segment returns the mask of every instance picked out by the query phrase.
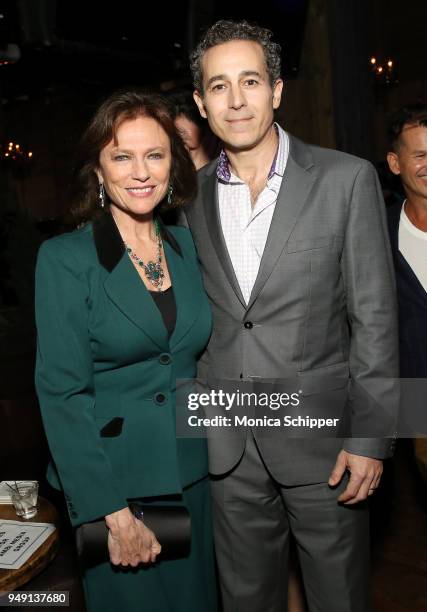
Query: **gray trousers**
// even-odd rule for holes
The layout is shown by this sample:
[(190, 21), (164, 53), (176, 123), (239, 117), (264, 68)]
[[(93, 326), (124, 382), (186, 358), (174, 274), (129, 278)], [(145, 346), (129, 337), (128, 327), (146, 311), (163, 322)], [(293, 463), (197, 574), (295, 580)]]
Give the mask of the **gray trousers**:
[(223, 477), (212, 477), (215, 540), (224, 612), (287, 612), (288, 552), (290, 531), (295, 538), (310, 612), (369, 612), (369, 514), (366, 502), (353, 506), (346, 506), (337, 503), (337, 497), (344, 489), (348, 480), (346, 476), (337, 488), (331, 489), (327, 483), (287, 487), (275, 482), (264, 465), (252, 434), (248, 432), (244, 455), (232, 472)]

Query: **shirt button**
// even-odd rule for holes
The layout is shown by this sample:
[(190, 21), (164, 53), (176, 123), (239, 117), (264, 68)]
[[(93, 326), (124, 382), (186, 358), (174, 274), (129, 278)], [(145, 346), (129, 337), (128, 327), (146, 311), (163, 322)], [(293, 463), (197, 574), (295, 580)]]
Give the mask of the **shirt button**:
[(164, 353), (160, 355), (159, 359), (159, 363), (162, 365), (169, 365), (171, 362), (171, 358), (169, 354), (165, 353)]
[(154, 398), (154, 400), (158, 405), (162, 405), (166, 400), (166, 395), (163, 393), (157, 393)]
[(247, 329), (252, 329), (253, 327), (253, 323), (250, 321), (246, 321), (244, 324), (244, 328)]

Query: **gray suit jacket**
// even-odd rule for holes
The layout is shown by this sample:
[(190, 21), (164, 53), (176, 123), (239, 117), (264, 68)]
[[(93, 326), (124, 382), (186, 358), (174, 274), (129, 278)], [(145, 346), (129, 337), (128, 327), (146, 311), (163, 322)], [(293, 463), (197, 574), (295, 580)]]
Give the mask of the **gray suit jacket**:
[[(273, 476), (284, 485), (305, 484), (327, 480), (340, 448), (361, 455), (383, 458), (392, 454), (394, 441), (384, 437), (356, 437), (360, 431), (369, 436), (381, 419), (379, 404), (365, 393), (372, 381), (381, 380), (381, 387), (374, 392), (385, 404), (390, 389), (383, 379), (398, 377), (398, 353), (394, 274), (387, 234), (384, 205), (375, 170), (369, 162), (340, 152), (307, 145), (290, 136), (290, 153), (257, 278), (248, 305), (244, 301), (231, 262), (220, 225), (215, 161), (199, 171), (199, 196), (186, 210), (186, 217), (197, 248), (206, 288), (213, 310), (214, 326), (211, 340), (199, 364), (199, 377), (204, 378), (247, 380), (298, 378), (307, 396), (330, 390), (334, 401), (347, 406), (353, 438), (289, 439), (281, 427), (265, 436), (258, 427), (253, 430), (263, 459)], [(243, 427), (239, 435), (217, 435), (210, 440), (210, 470), (217, 474), (225, 473), (239, 461), (244, 449), (246, 432)]]

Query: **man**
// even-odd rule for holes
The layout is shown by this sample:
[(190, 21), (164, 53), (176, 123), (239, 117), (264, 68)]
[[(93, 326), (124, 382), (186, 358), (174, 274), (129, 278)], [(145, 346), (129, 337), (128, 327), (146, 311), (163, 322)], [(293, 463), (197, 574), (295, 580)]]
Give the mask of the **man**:
[[(374, 377), (394, 377), (397, 369), (395, 301), (392, 262), (387, 246), (383, 204), (374, 170), (367, 161), (337, 152), (305, 145), (273, 123), (273, 112), (279, 107), (283, 86), (280, 76), (280, 47), (271, 41), (270, 31), (243, 23), (220, 21), (210, 28), (191, 56), (196, 102), (202, 115), (225, 146), (218, 159), (199, 171), (199, 197), (187, 210), (187, 220), (195, 241), (215, 321), (211, 341), (200, 362), (199, 377), (245, 381), (299, 377), (302, 389), (313, 397), (321, 389), (337, 397), (347, 396), (348, 377), (362, 386)], [(286, 609), (287, 550), (290, 530), (295, 534), (310, 611), (335, 612), (365, 612), (368, 608), (368, 517), (366, 504), (360, 504), (379, 486), (383, 458), (391, 453), (390, 440), (374, 438), (290, 439), (281, 430), (265, 436), (260, 428), (243, 428), (239, 435), (216, 436), (209, 441), (218, 563), (225, 611), (282, 612)], [(357, 389), (351, 403), (351, 429), (356, 432), (365, 431), (373, 405), (362, 403)]]
[(399, 109), (390, 119), (389, 132), (389, 151), (387, 158), (390, 169), (394, 174), (400, 176), (406, 197), (404, 203), (399, 202), (389, 207), (388, 212), (390, 235), (395, 264), (399, 306), (400, 349), (401, 357), (400, 364), (402, 377), (410, 377), (427, 378), (427, 146), (427, 105), (416, 104)]
[[(398, 202), (387, 208), (390, 237), (395, 266), (399, 307), (400, 365), (402, 378), (427, 379), (427, 105), (416, 104), (403, 107), (393, 114), (389, 123), (389, 150), (387, 158), (390, 169), (394, 174), (400, 176), (406, 198), (404, 202)], [(425, 408), (425, 390), (417, 381), (411, 389), (406, 388), (411, 391), (411, 401), (405, 401), (402, 412), (406, 421), (402, 435), (426, 432)], [(423, 474), (427, 467), (425, 461), (427, 447), (425, 439), (420, 438), (415, 440), (416, 454)], [(414, 395), (415, 386), (418, 386), (418, 392)]]

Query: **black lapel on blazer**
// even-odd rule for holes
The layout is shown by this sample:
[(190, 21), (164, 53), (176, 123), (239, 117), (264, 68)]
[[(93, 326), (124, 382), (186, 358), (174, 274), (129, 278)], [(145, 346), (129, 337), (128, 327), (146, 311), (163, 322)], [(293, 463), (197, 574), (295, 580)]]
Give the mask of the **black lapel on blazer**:
[(122, 257), (125, 251), (125, 247), (112, 215), (106, 211), (96, 218), (93, 222), (93, 232), (98, 258), (102, 266), (110, 272), (114, 269)]
[[(163, 350), (167, 350), (169, 345), (166, 329), (159, 310), (138, 274), (128, 256), (124, 257), (125, 253), (125, 248), (118, 229), (112, 216), (108, 211), (101, 214), (93, 223), (93, 232), (95, 245), (100, 263), (109, 273), (104, 283), (104, 287), (109, 297), (124, 314), (129, 319), (139, 327)], [(162, 223), (161, 225), (162, 236), (170, 245), (174, 256), (181, 259), (182, 255), (178, 242)]]
[[(102, 266), (110, 272), (113, 270), (123, 256), (125, 249), (122, 239), (112, 215), (109, 211), (105, 211), (98, 216), (93, 222), (93, 232), (98, 258)], [(158, 217), (162, 238), (167, 241), (178, 254), (182, 256), (181, 248), (175, 238), (166, 227), (160, 217)]]

